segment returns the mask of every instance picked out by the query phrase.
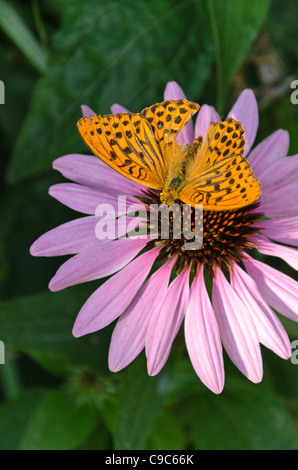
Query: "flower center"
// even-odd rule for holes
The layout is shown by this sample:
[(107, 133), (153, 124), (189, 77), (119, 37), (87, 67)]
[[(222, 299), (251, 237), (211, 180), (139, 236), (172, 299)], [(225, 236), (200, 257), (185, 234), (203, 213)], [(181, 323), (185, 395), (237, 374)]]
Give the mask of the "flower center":
[[(213, 276), (215, 268), (218, 266), (229, 271), (234, 260), (239, 262), (241, 258), (245, 258), (245, 254), (243, 250), (255, 248), (255, 244), (248, 240), (248, 237), (258, 232), (261, 229), (255, 225), (264, 214), (255, 212), (261, 203), (255, 203), (242, 208), (229, 211), (203, 211), (198, 215), (192, 206), (188, 211), (183, 210), (184, 206), (182, 201), (177, 200), (175, 204), (180, 206), (182, 219), (179, 224), (179, 228), (177, 228), (177, 219), (174, 213), (170, 211), (168, 222), (169, 228), (168, 232), (169, 236), (164, 239), (160, 221), (161, 217), (159, 213), (158, 242), (164, 242), (164, 247), (160, 254), (160, 259), (164, 259), (171, 256), (178, 255), (178, 261), (176, 267), (179, 272), (185, 265), (192, 264), (194, 268), (194, 272), (197, 272), (196, 266), (203, 263), (208, 273)], [(189, 230), (192, 230), (194, 235), (197, 225), (196, 218), (200, 217), (202, 224), (199, 233), (202, 244), (201, 249), (185, 249), (185, 244), (190, 241), (189, 236)], [(152, 204), (160, 204), (159, 197), (154, 193), (150, 191), (150, 195), (147, 193)], [(177, 236), (177, 231), (182, 227), (179, 239)], [(188, 232), (187, 238), (184, 234)], [(156, 243), (156, 241), (149, 243)]]

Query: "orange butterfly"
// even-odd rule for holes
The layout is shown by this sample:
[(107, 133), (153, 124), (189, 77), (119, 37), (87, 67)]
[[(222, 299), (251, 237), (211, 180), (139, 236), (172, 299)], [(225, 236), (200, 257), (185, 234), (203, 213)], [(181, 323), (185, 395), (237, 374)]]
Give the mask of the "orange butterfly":
[(201, 137), (196, 138), (191, 146), (186, 143), (179, 147), (176, 137), (190, 118), (198, 111), (200, 105), (186, 100), (169, 100), (144, 109), (140, 114), (122, 113), (113, 115), (84, 117), (78, 121), (78, 130), (87, 146), (105, 163), (124, 176), (145, 186), (161, 191), (160, 196), (161, 202), (171, 205), (178, 198), (188, 205), (203, 204), (205, 210), (231, 210), (251, 204), (260, 197), (261, 189), (260, 184), (243, 154), (245, 144), (244, 131), (240, 123), (231, 118), (210, 124), (203, 143)]

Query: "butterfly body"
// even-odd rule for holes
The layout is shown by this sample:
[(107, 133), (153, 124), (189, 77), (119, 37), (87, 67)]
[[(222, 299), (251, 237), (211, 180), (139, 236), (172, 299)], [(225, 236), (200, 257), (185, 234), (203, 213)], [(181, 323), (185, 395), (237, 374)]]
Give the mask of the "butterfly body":
[[(165, 146), (165, 155), (168, 156), (168, 160), (172, 162), (171, 167), (169, 164), (168, 172), (166, 175), (162, 190), (160, 194), (160, 198), (161, 202), (171, 206), (179, 197), (190, 176), (189, 174), (191, 166), (190, 163), (197, 157), (197, 151), (201, 144), (202, 139), (200, 138), (194, 141), (193, 145), (185, 144), (180, 146), (172, 140), (170, 136), (166, 138), (172, 143)], [(173, 147), (170, 155), (167, 155), (169, 145), (173, 145)]]
[(249, 164), (243, 155), (245, 142), (243, 129), (240, 123), (231, 118), (223, 122), (211, 123), (203, 140), (200, 136), (191, 145), (186, 143), (180, 146), (175, 138), (187, 122), (199, 108), (198, 104), (183, 100), (169, 100), (144, 109), (140, 114), (122, 113), (113, 115), (84, 117), (78, 123), (78, 129), (84, 141), (94, 154), (98, 156), (101, 160), (124, 176), (143, 185), (159, 191), (161, 202), (171, 205), (178, 199), (189, 205), (202, 204), (205, 210), (233, 210), (255, 202), (259, 198), (261, 191), (260, 183), (254, 175)]

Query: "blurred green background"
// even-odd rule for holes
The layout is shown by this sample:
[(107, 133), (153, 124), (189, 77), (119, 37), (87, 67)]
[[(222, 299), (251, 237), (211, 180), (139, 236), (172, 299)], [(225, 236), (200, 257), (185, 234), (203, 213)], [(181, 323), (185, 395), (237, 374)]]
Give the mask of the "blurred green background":
[[(51, 168), (52, 161), (63, 154), (86, 152), (76, 130), (81, 104), (86, 104), (101, 114), (109, 113), (111, 104), (117, 102), (135, 112), (162, 99), (166, 83), (174, 79), (181, 85), (190, 100), (214, 105), (224, 117), (243, 88), (254, 88), (260, 108), (260, 123), (257, 142), (279, 128), (288, 129), (291, 138), (290, 155), (298, 153), (298, 106), (291, 103), (291, 81), (298, 78), (297, 0), (108, 0), (60, 0), (0, 1), (0, 79), (5, 83), (5, 105), (0, 105), (1, 157), (0, 290), (0, 338), (5, 344), (5, 365), (0, 365), (0, 449), (287, 449), (298, 449), (298, 365), (282, 360), (263, 347), (264, 379), (260, 385), (251, 384), (225, 356), (226, 384), (222, 395), (216, 396), (201, 384), (188, 359), (182, 330), (176, 339), (169, 360), (160, 374), (153, 378), (147, 377), (144, 353), (121, 373), (113, 374), (107, 369), (107, 353), (113, 325), (97, 333), (78, 339), (71, 337), (72, 325), (81, 306), (99, 282), (73, 287), (57, 293), (48, 292), (47, 284), (62, 262), (61, 258), (34, 258), (29, 255), (29, 247), (37, 237), (46, 231), (79, 215), (50, 198), (47, 191), (50, 185), (65, 180)], [(267, 262), (297, 279), (297, 273), (278, 259), (265, 257)], [(282, 318), (291, 340), (298, 339), (298, 325)]]

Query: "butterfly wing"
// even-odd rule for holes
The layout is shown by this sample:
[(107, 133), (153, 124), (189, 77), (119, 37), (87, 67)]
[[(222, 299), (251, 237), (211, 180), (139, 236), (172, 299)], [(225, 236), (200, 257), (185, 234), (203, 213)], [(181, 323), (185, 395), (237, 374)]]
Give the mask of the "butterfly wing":
[(261, 193), (261, 187), (251, 168), (249, 163), (243, 155), (245, 140), (243, 136), (244, 131), (240, 123), (231, 118), (223, 122), (213, 123), (209, 126), (204, 142), (200, 147), (194, 159), (190, 164), (186, 178), (187, 182), (181, 192), (180, 197), (183, 202), (193, 205), (198, 204), (203, 204), (205, 210), (231, 210), (251, 204), (259, 198)]
[(169, 100), (154, 105), (137, 114), (125, 113), (103, 116), (92, 116), (80, 119), (77, 126), (80, 134), (91, 151), (112, 168), (127, 178), (154, 189), (162, 189), (169, 164), (167, 156), (164, 151), (164, 131), (170, 132), (175, 137), (194, 113), (199, 109), (199, 105), (185, 100)]
[(141, 113), (151, 125), (156, 140), (160, 148), (162, 155), (164, 152), (166, 141), (169, 142), (169, 139), (165, 139), (165, 132), (170, 134), (174, 139), (193, 115), (199, 110), (200, 106), (196, 103), (183, 99), (178, 100), (168, 100), (144, 109)]
[(105, 163), (124, 176), (143, 185), (148, 186), (154, 189), (161, 189), (164, 177), (165, 167), (159, 147), (152, 132), (151, 126), (141, 114), (121, 113), (120, 114), (101, 116), (93, 116), (82, 118), (78, 123), (78, 129), (84, 141), (91, 151), (101, 159)]

